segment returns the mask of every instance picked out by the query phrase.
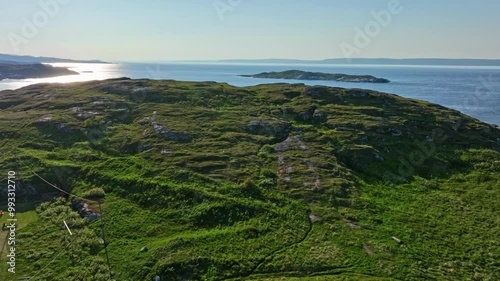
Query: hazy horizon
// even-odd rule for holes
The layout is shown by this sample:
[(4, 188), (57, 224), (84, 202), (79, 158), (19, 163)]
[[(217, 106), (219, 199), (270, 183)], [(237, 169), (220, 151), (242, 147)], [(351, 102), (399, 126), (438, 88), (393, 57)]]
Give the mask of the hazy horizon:
[(499, 59), (500, 38), (495, 36), (500, 20), (495, 14), (500, 8), (500, 2), (491, 0), (483, 1), (479, 4), (471, 1), (457, 4), (437, 3), (429, 0), (413, 1), (409, 0), (339, 1), (318, 0), (314, 1), (295, 0), (282, 3), (259, 0), (233, 0), (151, 1), (147, 3), (133, 0), (86, 1), (70, 0), (29, 0), (13, 2), (4, 2), (0, 15), (0, 53), (80, 59), (98, 59), (108, 61), (136, 61), (211, 60), (242, 59), (286, 59), (317, 60), (335, 58), (392, 58)]
[[(232, 58), (210, 59), (164, 59), (142, 60), (129, 60), (125, 59), (115, 60), (106, 60), (96, 57), (85, 58), (63, 57), (55, 55), (40, 55), (24, 53), (26, 54), (16, 54), (0, 53), (0, 55), (29, 56), (27, 57), (50, 57), (54, 58), (80, 61), (89, 60), (87, 61), (99, 60), (104, 62), (119, 63), (157, 63), (166, 62), (164, 63), (173, 62), (201, 62), (246, 61), (269, 61), (273, 60), (280, 61), (280, 60), (287, 61), (302, 61), (306, 62), (315, 61), (319, 62), (329, 60), (344, 60), (347, 58), (337, 57), (331, 57), (315, 59), (289, 58), (272, 57), (254, 58), (246, 59), (248, 58), (240, 58), (236, 57)], [(399, 58), (391, 57), (353, 57), (352, 60), (458, 60), (473, 60), (496, 61), (500, 61), (500, 58), (482, 58), (460, 57), (455, 58), (433, 57), (403, 57)]]

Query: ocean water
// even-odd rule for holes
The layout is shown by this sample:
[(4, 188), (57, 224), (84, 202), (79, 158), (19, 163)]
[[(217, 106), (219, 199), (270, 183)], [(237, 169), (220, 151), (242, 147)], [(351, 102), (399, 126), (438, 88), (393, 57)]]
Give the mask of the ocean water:
[[(0, 81), (0, 90), (15, 89), (37, 83), (64, 83), (82, 81), (99, 80), (122, 77), (158, 79), (170, 79), (186, 81), (209, 81), (224, 82), (237, 86), (247, 86), (261, 84), (289, 82), (294, 83), (302, 83), (310, 85), (323, 85), (336, 87), (369, 89), (396, 94), (400, 96), (428, 101), (458, 110), (466, 114), (485, 122), (500, 125), (500, 67), (421, 66), (395, 65), (335, 65), (303, 64), (299, 65), (283, 64), (246, 64), (224, 63), (143, 63), (102, 64), (58, 63), (52, 65), (68, 67), (81, 75), (74, 75), (40, 79), (6, 80)], [(307, 71), (368, 75), (390, 79), (391, 83), (385, 84), (355, 83), (324, 81), (278, 80), (239, 77), (238, 74), (253, 74), (268, 71), (281, 71), (291, 69), (297, 69)]]

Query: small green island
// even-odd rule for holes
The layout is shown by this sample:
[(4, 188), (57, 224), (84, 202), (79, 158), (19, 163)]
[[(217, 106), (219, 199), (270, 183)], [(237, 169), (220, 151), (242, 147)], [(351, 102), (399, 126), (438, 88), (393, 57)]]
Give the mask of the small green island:
[(309, 72), (297, 70), (286, 70), (288, 71), (274, 72), (265, 72), (257, 74), (249, 75), (238, 75), (244, 77), (260, 78), (271, 79), (278, 79), (301, 80), (315, 80), (332, 81), (343, 82), (366, 83), (389, 83), (390, 81), (384, 78), (379, 78), (369, 75), (353, 75), (334, 73)]
[(0, 63), (0, 81), (4, 79), (17, 79), (40, 78), (46, 78), (67, 75), (76, 75), (80, 73), (68, 69), (64, 67), (55, 67), (50, 65), (38, 63), (32, 64), (20, 64)]

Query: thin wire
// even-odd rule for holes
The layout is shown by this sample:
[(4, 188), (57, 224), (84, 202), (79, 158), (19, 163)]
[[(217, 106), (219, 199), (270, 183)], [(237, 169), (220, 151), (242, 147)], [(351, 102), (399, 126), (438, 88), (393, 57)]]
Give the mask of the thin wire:
[(29, 167), (23, 164), (27, 169), (37, 177), (46, 183), (50, 186), (54, 188), (63, 193), (85, 201), (90, 201), (98, 203), (100, 202), (98, 201), (86, 198), (84, 198), (68, 192), (64, 190), (49, 182), (35, 172), (30, 169), (29, 168)]
[[(84, 200), (92, 201), (97, 203), (99, 201), (95, 201), (90, 199), (83, 198), (67, 192), (52, 184), (33, 171), (23, 162), (18, 159), (15, 152), (11, 151), (11, 153), (13, 153), (16, 160), (17, 164), (19, 164), (19, 162), (32, 173), (50, 186), (58, 190), (59, 191), (71, 196)], [(5, 141), (1, 146), (0, 144), (0, 148), (2, 148), (9, 142), (10, 138), (11, 137), (15, 134), (20, 132), (26, 128), (29, 125), (35, 123), (32, 121), (28, 121), (30, 122), (27, 122), (20, 128), (14, 132), (11, 133), (9, 137), (7, 137)]]
[[(103, 237), (107, 260), (108, 268), (111, 280), (113, 280), (112, 277), (111, 268), (107, 251), (107, 245), (104, 239), (104, 223), (102, 219), (102, 210), (100, 204), (101, 202), (86, 198), (81, 197), (68, 192), (62, 189), (51, 183), (30, 169), (30, 167), (23, 162), (19, 160), (15, 152), (10, 152), (14, 154), (17, 164), (17, 168), (19, 171), (19, 162), (30, 172), (37, 177), (50, 186), (63, 193), (73, 197), (88, 201), (99, 203), (100, 210), (101, 214), (101, 229), (103, 233)], [(26, 123), (20, 128), (14, 132), (11, 133), (9, 137), (7, 137), (4, 143), (0, 145), (0, 149), (4, 147), (9, 141), (10, 137), (20, 132), (34, 122), (32, 121)], [(44, 267), (37, 272), (39, 273), (46, 268), (62, 254), (71, 244), (74, 241), (74, 237), (67, 246), (63, 249)], [(38, 276), (40, 274), (37, 274), (27, 278), (23, 278), (23, 280), (29, 280), (33, 278)]]
[[(61, 192), (70, 196), (84, 200), (92, 201), (93, 202), (97, 202), (99, 205), (99, 210), (101, 214), (101, 229), (104, 243), (104, 247), (107, 260), (108, 272), (110, 276), (110, 280), (113, 280), (112, 274), (111, 267), (107, 250), (107, 244), (104, 237), (105, 237), (104, 232), (105, 234), (104, 226), (103, 213), (101, 207), (101, 202), (77, 196), (62, 189), (51, 183), (33, 171), (26, 165), (23, 162), (22, 165), (37, 177), (46, 183), (50, 186)], [(69, 243), (68, 246), (59, 253), (47, 266), (40, 270), (40, 271), (46, 268), (51, 263), (68, 247), (69, 247)], [(36, 276), (36, 275), (27, 279), (28, 280)], [(18, 162), (22, 162), (20, 161), (18, 160)], [(73, 242), (73, 240), (70, 241)]]
[(109, 276), (110, 276), (110, 280), (113, 280), (111, 268), (110, 262), (107, 249), (107, 244), (105, 238), (104, 222), (102, 209), (101, 206), (101, 202), (99, 202), (99, 208), (101, 215), (101, 223), (102, 237), (104, 245), (105, 253), (107, 261)]

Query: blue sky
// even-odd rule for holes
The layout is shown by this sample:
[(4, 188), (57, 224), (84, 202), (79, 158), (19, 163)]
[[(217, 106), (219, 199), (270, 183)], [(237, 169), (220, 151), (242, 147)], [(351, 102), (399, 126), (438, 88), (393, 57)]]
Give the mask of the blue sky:
[[(0, 53), (9, 53), (118, 61), (199, 60), (240, 58), (247, 59), (270, 58), (315, 59), (347, 57), (378, 57), (401, 58), (428, 57), (437, 58), (500, 58), (500, 16), (500, 0), (469, 1), (395, 0), (154, 0), (26, 0), (20, 1), (0, 0)], [(384, 11), (390, 14), (390, 22), (378, 21), (372, 14)], [(398, 13), (393, 13), (388, 8), (392, 1), (399, 1)], [(365, 35), (364, 44), (357, 44), (356, 38), (361, 30)], [(373, 23), (378, 26), (369, 36), (366, 27), (374, 27)], [(35, 28), (26, 34), (27, 25)]]

